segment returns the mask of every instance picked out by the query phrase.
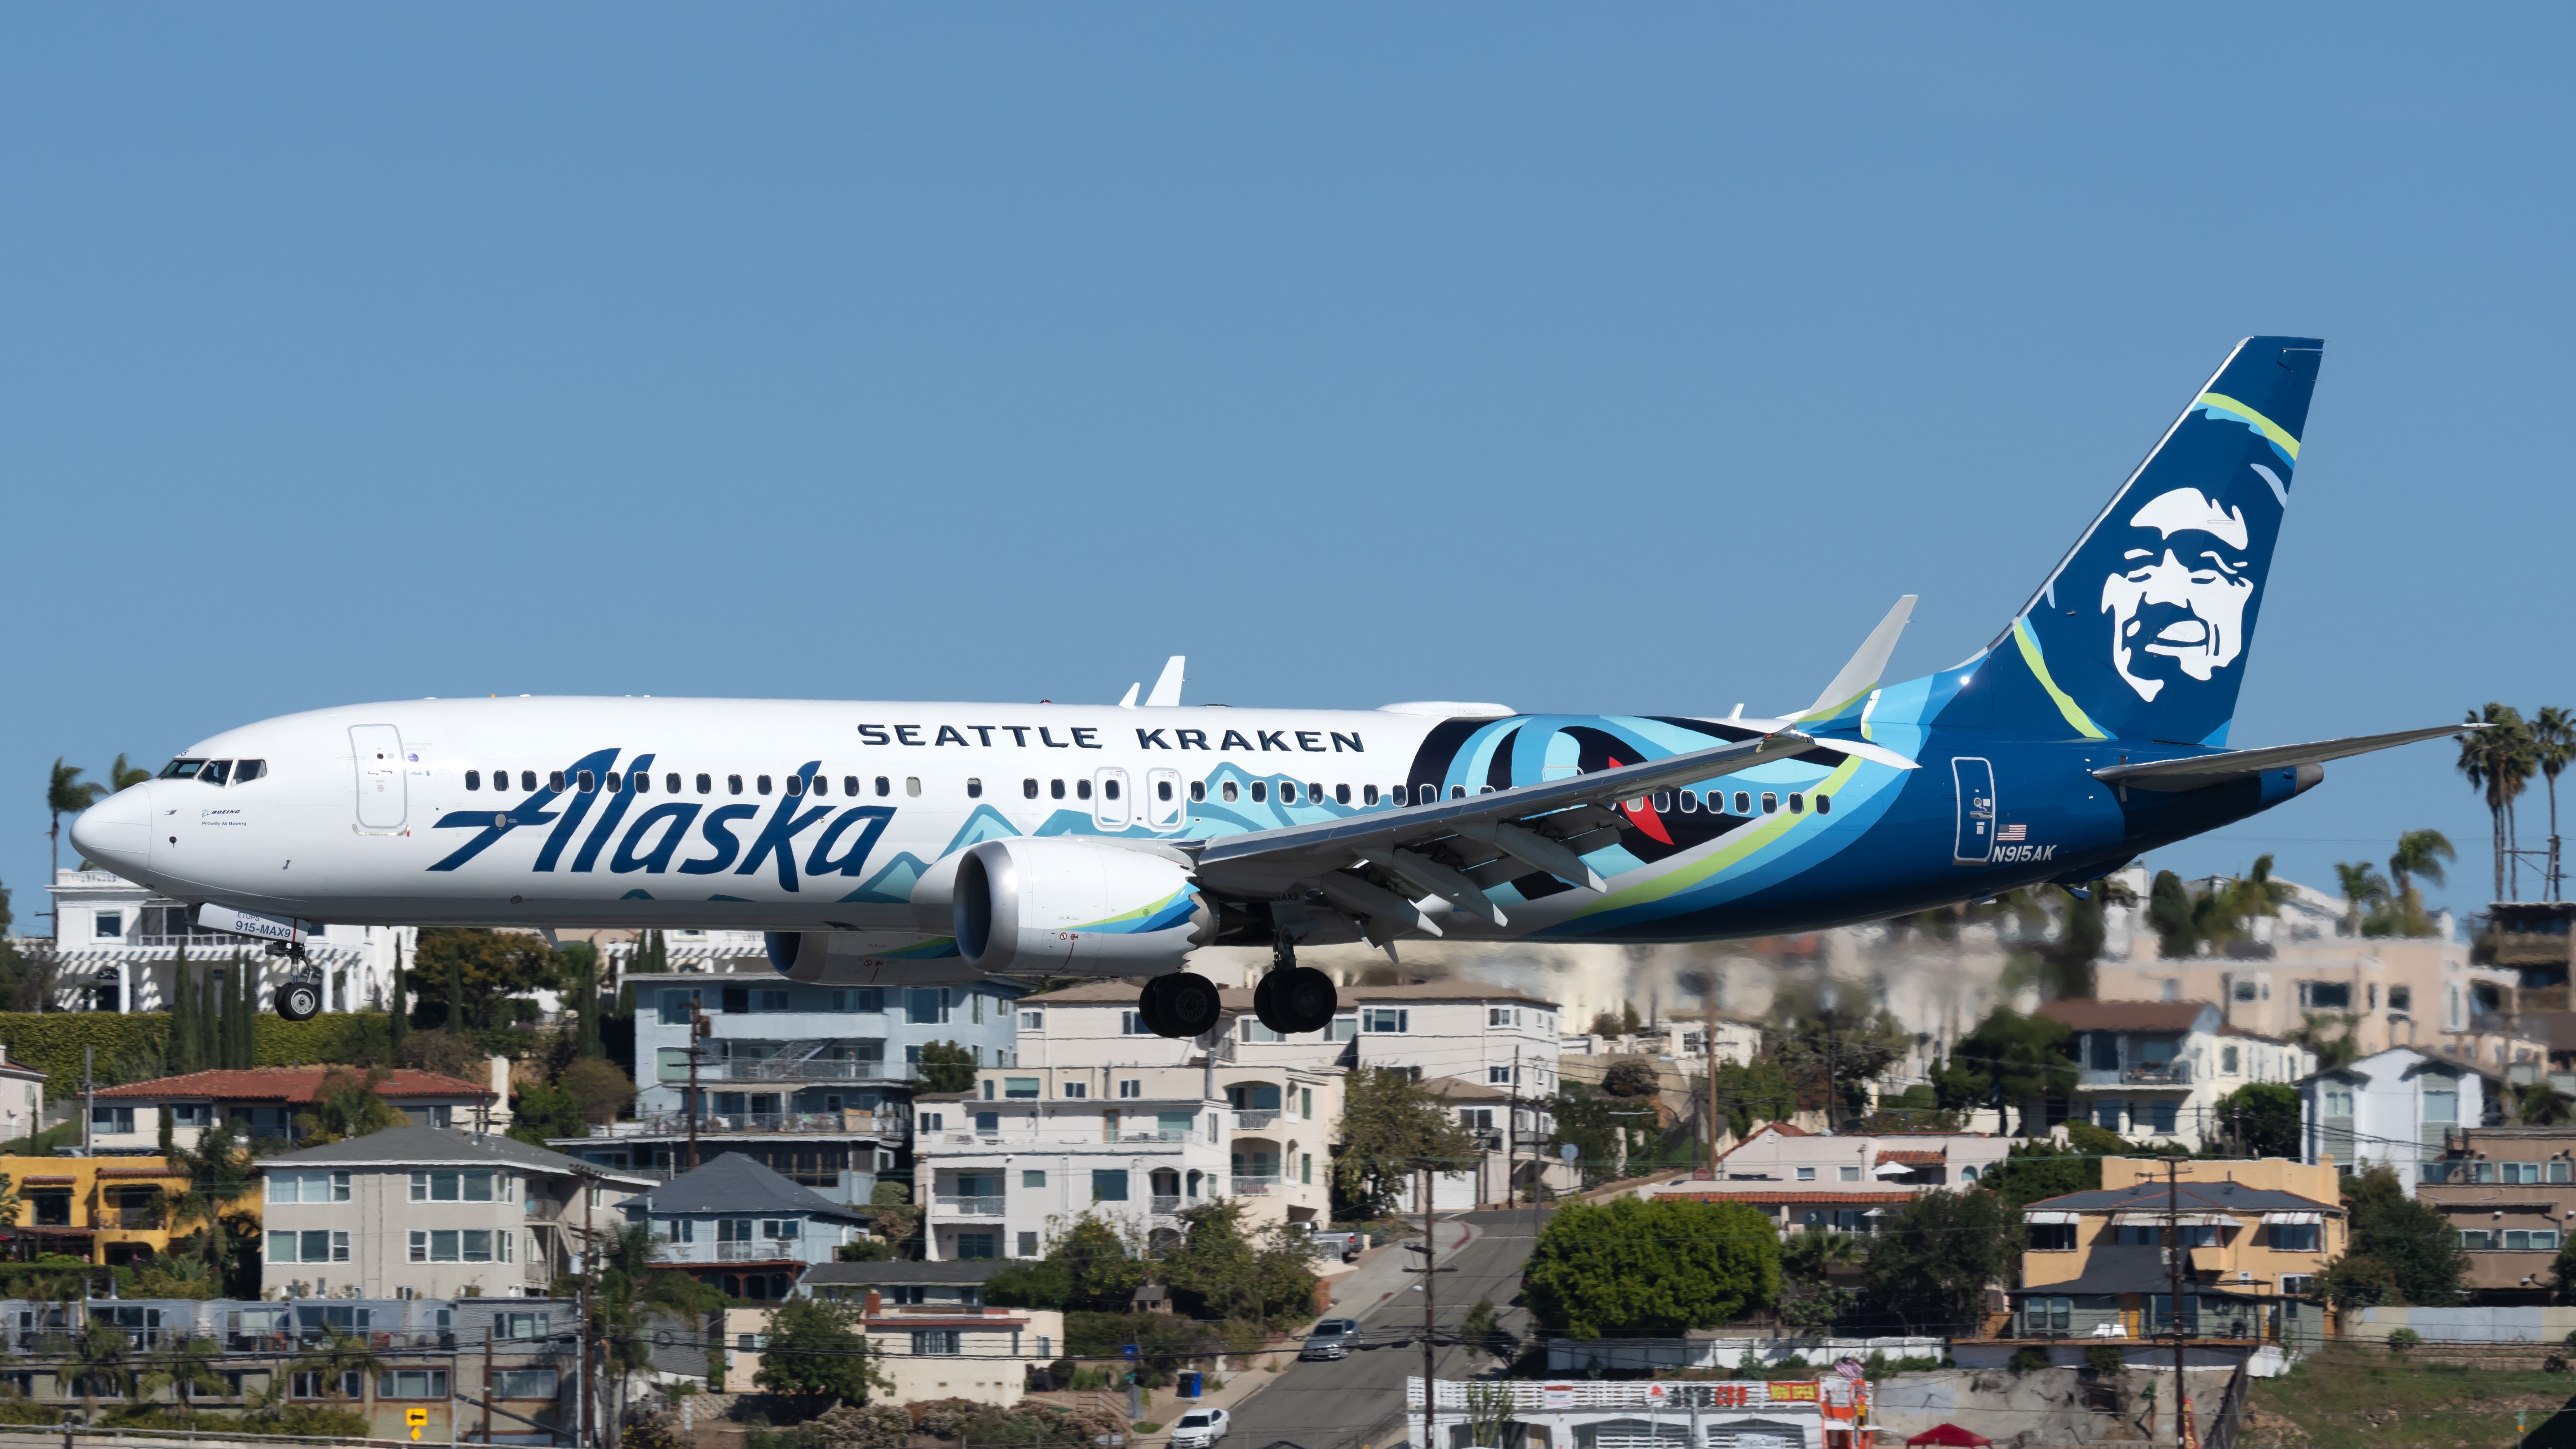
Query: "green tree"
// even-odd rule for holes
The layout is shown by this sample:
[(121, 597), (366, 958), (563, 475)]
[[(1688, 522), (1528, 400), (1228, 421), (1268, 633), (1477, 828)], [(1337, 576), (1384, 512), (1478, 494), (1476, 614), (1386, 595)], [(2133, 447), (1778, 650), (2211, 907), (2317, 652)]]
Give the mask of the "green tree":
[(379, 1067), (360, 1074), (340, 1065), (328, 1068), (317, 1086), (313, 1106), (295, 1118), (298, 1141), (308, 1145), (324, 1145), (407, 1124), (409, 1119), (403, 1112), (384, 1101), (376, 1092), (388, 1073)]
[(2375, 934), (2417, 937), (2433, 935), (2436, 929), (2415, 883), (2418, 878), (2439, 886), (2447, 883), (2444, 862), (2456, 860), (2455, 849), (2441, 832), (2428, 828), (2402, 832), (2388, 863), (2393, 883), (2389, 912), (2393, 919)]
[[(188, 1074), (204, 1069), (199, 1057), (198, 998), (194, 966), (189, 962), (184, 941), (176, 950), (173, 966), (173, 983), (169, 1014), (166, 1054), (168, 1069), (172, 1075)], [(159, 1113), (166, 1124), (170, 1113)]]
[(1796, 979), (1777, 991), (1765, 1030), (1766, 1052), (1796, 1089), (1800, 1107), (1825, 1109), (1829, 1125), (1839, 1126), (1868, 1113), (1870, 1084), (1912, 1047), (1911, 1038), (1881, 1004), (1868, 1003), (1838, 982)]
[(2470, 1265), (2455, 1228), (2436, 1206), (2407, 1197), (2393, 1169), (2379, 1164), (2345, 1181), (2344, 1195), (2349, 1204), (2351, 1238), (2347, 1258), (2367, 1258), (2384, 1266), (2398, 1301), (2415, 1306), (2446, 1307), (2459, 1302), (2459, 1282)]
[(2012, 1144), (2004, 1161), (1996, 1165), (1981, 1179), (1980, 1188), (1995, 1195), (2009, 1212), (2016, 1213), (2031, 1202), (2075, 1192), (2098, 1190), (2101, 1185), (2101, 1158), (2071, 1146), (2061, 1147), (2047, 1137)]
[(390, 1054), (396, 1062), (402, 1059), (402, 1050), (409, 1031), (412, 1006), (409, 996), (405, 961), (407, 954), (398, 938), (390, 994), (388, 1048)]
[(560, 949), (572, 980), (571, 997), (576, 1017), (574, 1052), (578, 1058), (592, 1059), (604, 1057), (605, 1051), (601, 1030), (602, 1004), (599, 986), (599, 963), (597, 949), (588, 942), (576, 942)]
[(2544, 897), (2553, 901), (2565, 898), (2560, 893), (2563, 884), (2555, 789), (2559, 777), (2571, 763), (2576, 763), (2576, 713), (2560, 706), (2544, 706), (2535, 712), (2528, 727), (2534, 761), (2545, 781), (2548, 803), (2548, 835), (2547, 876), (2544, 882)]
[(1858, 1240), (1840, 1231), (1808, 1230), (1789, 1235), (1782, 1248), (1783, 1290), (1775, 1311), (1782, 1324), (1801, 1333), (1816, 1333), (1830, 1328), (1850, 1313), (1857, 1295), (1833, 1281), (1833, 1271), (1860, 1263), (1862, 1255)]
[(922, 1047), (919, 1068), (920, 1091), (936, 1093), (966, 1092), (973, 1089), (979, 1069), (973, 1051), (953, 1041), (927, 1043)]
[(563, 959), (539, 937), (474, 928), (432, 928), (421, 930), (408, 983), (417, 1004), (438, 1006), (438, 1023), (457, 1032), (492, 1025), (494, 1003), (535, 991), (561, 989), (564, 984)]
[(2346, 902), (2345, 934), (2357, 936), (2365, 933), (2366, 923), (2372, 922), (2387, 907), (2391, 894), (2389, 883), (2370, 862), (2340, 862), (2335, 865), (2341, 894)]
[(220, 1343), (211, 1336), (190, 1334), (172, 1339), (142, 1362), (135, 1380), (140, 1396), (149, 1397), (167, 1388), (173, 1395), (173, 1410), (184, 1423), (194, 1419), (197, 1396), (222, 1396), (229, 1387), (218, 1367)]
[(545, 1146), (550, 1139), (575, 1138), (590, 1135), (580, 1100), (559, 1086), (540, 1084), (524, 1088), (515, 1097), (512, 1107), (513, 1121), (507, 1136), (534, 1146)]
[(1623, 1170), (1625, 1138), (1621, 1118), (1613, 1114), (1626, 1109), (1596, 1093), (1588, 1084), (1560, 1080), (1559, 1088), (1546, 1106), (1553, 1128), (1546, 1146), (1549, 1154), (1561, 1156), (1559, 1149), (1569, 1145), (1576, 1149), (1575, 1163), (1586, 1189), (1617, 1179)]
[(2072, 1053), (2072, 1033), (2066, 1026), (2038, 1013), (2024, 1015), (2000, 1006), (1954, 1047), (1946, 1061), (1932, 1073), (1936, 1103), (1946, 1110), (1963, 1111), (1980, 1107), (2019, 1108), (2022, 1133), (2035, 1136), (2044, 1131), (2046, 1099), (2071, 1094), (2079, 1076)]
[(93, 1320), (72, 1337), (69, 1357), (74, 1368), (86, 1418), (95, 1423), (100, 1397), (128, 1399), (134, 1395), (137, 1373), (132, 1340), (124, 1330), (112, 1324)]
[(130, 765), (128, 754), (120, 752), (114, 759), (109, 772), (107, 784), (107, 793), (112, 795), (153, 778), (153, 770)]
[(1426, 1166), (1441, 1170), (1458, 1171), (1481, 1154), (1474, 1135), (1459, 1125), (1440, 1099), (1404, 1072), (1372, 1067), (1350, 1074), (1345, 1083), (1342, 1129), (1345, 1147), (1333, 1168), (1334, 1184), (1347, 1210), (1336, 1215), (1344, 1220), (1371, 1220), (1391, 1214), (1413, 1173)]
[(813, 1298), (792, 1298), (773, 1313), (762, 1355), (762, 1367), (753, 1380), (757, 1387), (784, 1394), (831, 1395), (849, 1403), (866, 1403), (871, 1391), (892, 1392), (893, 1385), (873, 1367), (874, 1351), (866, 1336), (852, 1326), (855, 1313), (849, 1304)]
[(47, 797), (47, 808), (50, 814), (49, 843), (53, 852), (51, 863), (54, 870), (59, 871), (59, 838), (61, 817), (66, 814), (78, 815), (108, 793), (106, 786), (97, 782), (81, 781), (84, 768), (67, 766), (62, 757), (57, 757), (51, 769)]
[(1051, 1242), (1041, 1260), (1013, 1260), (986, 1280), (985, 1299), (992, 1304), (1069, 1312), (1126, 1313), (1135, 1290), (1149, 1280), (1151, 1269), (1108, 1222), (1085, 1212)]
[(52, 1009), (53, 953), (31, 958), (10, 940), (14, 923), (10, 892), (5, 886), (0, 886), (0, 1011), (35, 1012)]
[(2214, 1116), (2228, 1156), (2298, 1159), (2301, 1155), (2301, 1102), (2297, 1089), (2284, 1083), (2249, 1083), (2217, 1100)]
[(1462, 1342), (1470, 1351), (1489, 1358), (1499, 1365), (1508, 1364), (1517, 1358), (1520, 1346), (1517, 1337), (1501, 1325), (1499, 1311), (1488, 1298), (1479, 1298), (1463, 1320), (1460, 1335)]
[(623, 1419), (627, 1383), (649, 1368), (651, 1348), (661, 1321), (699, 1322), (726, 1303), (724, 1293), (686, 1273), (658, 1266), (661, 1244), (647, 1224), (635, 1222), (600, 1233), (599, 1268), (592, 1297), (594, 1333), (606, 1343), (610, 1366), (619, 1371), (612, 1380), (617, 1416)]
[(602, 1126), (615, 1120), (619, 1111), (634, 1102), (636, 1087), (630, 1078), (602, 1056), (580, 1057), (567, 1065), (557, 1079), (557, 1085), (576, 1100), (583, 1122), (592, 1127)]
[(2491, 701), (2483, 709), (2469, 712), (2465, 722), (2488, 727), (2461, 734), (2458, 767), (2472, 788), (2479, 791), (2492, 815), (2494, 860), (2494, 901), (2507, 899), (2507, 866), (2510, 851), (2514, 848), (2513, 807), (2538, 765), (2529, 727), (2515, 708)]
[(1218, 1198), (1182, 1212), (1185, 1235), (1161, 1260), (1161, 1277), (1196, 1317), (1250, 1319), (1266, 1327), (1275, 1320), (1311, 1318), (1316, 1279), (1305, 1247), (1293, 1239), (1284, 1224), (1276, 1224), (1258, 1235), (1248, 1232), (1242, 1220), (1247, 1205), (1241, 1198)]
[(2159, 935), (2159, 956), (2169, 959), (2187, 958), (2197, 953), (2201, 940), (2192, 897), (2178, 875), (2170, 870), (2159, 870), (2153, 879), (2146, 913), (2149, 924)]
[(1778, 1301), (1783, 1283), (1779, 1234), (1765, 1214), (1745, 1204), (1662, 1197), (1653, 1199), (1619, 1198), (1602, 1205), (1571, 1203), (1558, 1208), (1538, 1237), (1525, 1271), (1526, 1302), (1542, 1326), (1574, 1338), (1678, 1337), (1691, 1330), (1708, 1330)]
[[(1758, 1123), (1789, 1120), (1796, 1112), (1796, 1093), (1783, 1069), (1774, 1061), (1763, 1059), (1748, 1063), (1720, 1061), (1715, 1068), (1715, 1088), (1720, 1111), (1724, 1113), (1724, 1126), (1738, 1138), (1747, 1137)], [(1706, 1093), (1706, 1078), (1697, 1090)]]
[(2563, 1126), (2576, 1119), (2576, 1105), (2544, 1081), (2512, 1091), (2513, 1118), (2519, 1126)]
[(1870, 1241), (1864, 1271), (1870, 1313), (1881, 1322), (1903, 1325), (1905, 1331), (1946, 1337), (1971, 1336), (1980, 1331), (1986, 1288), (2011, 1282), (2027, 1237), (2020, 1215), (1990, 1191), (1935, 1191), (1919, 1194), (1886, 1218)]

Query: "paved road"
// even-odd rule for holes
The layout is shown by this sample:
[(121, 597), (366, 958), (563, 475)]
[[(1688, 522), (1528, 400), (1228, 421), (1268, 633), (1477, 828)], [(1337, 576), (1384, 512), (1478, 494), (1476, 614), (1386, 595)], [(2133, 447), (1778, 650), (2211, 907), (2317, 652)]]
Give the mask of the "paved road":
[[(1282, 1443), (1301, 1449), (1357, 1449), (1363, 1442), (1380, 1449), (1419, 1435), (1418, 1422), (1409, 1434), (1402, 1422), (1404, 1379), (1422, 1373), (1423, 1298), (1410, 1287), (1420, 1275), (1395, 1272), (1421, 1259), (1410, 1249), (1390, 1252), (1385, 1266), (1372, 1262), (1352, 1275), (1350, 1289), (1373, 1301), (1362, 1305), (1343, 1298), (1334, 1314), (1355, 1317), (1363, 1324), (1365, 1346), (1340, 1361), (1296, 1362), (1237, 1410), (1224, 1449), (1267, 1449)], [(1440, 1222), (1437, 1321), (1443, 1334), (1455, 1335), (1470, 1307), (1481, 1297), (1494, 1301), (1507, 1328), (1526, 1337), (1529, 1320), (1510, 1303), (1517, 1296), (1519, 1276), (1545, 1212), (1541, 1208), (1458, 1214)], [(1489, 1365), (1489, 1360), (1452, 1345), (1438, 1350), (1437, 1375), (1462, 1378)]]

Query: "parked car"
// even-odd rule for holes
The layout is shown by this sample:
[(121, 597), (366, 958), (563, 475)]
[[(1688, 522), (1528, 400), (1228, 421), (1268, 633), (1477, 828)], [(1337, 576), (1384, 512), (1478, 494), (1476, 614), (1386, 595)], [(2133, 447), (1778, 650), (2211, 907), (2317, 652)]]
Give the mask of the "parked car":
[(1317, 1257), (1330, 1256), (1345, 1262), (1355, 1258), (1365, 1245), (1360, 1234), (1349, 1232), (1324, 1232), (1316, 1230), (1312, 1224), (1297, 1224), (1297, 1228), (1309, 1238), (1309, 1253)]
[(1193, 1409), (1179, 1418), (1170, 1435), (1171, 1449), (1204, 1449), (1224, 1436), (1230, 1428), (1230, 1419), (1226, 1410), (1219, 1408)]
[(1360, 1327), (1354, 1319), (1338, 1318), (1319, 1321), (1307, 1336), (1299, 1358), (1316, 1360), (1345, 1358), (1351, 1348), (1359, 1344)]

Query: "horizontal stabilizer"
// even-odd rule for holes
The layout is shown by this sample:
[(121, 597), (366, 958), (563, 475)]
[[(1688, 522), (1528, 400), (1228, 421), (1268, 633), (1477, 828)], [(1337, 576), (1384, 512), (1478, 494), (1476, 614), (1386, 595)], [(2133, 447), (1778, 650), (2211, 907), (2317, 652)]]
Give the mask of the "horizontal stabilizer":
[(2109, 767), (2092, 772), (2096, 778), (2110, 784), (2164, 791), (2189, 790), (2275, 770), (2311, 765), (2422, 741), (2463, 734), (2482, 725), (2451, 724), (2382, 734), (2253, 749)]

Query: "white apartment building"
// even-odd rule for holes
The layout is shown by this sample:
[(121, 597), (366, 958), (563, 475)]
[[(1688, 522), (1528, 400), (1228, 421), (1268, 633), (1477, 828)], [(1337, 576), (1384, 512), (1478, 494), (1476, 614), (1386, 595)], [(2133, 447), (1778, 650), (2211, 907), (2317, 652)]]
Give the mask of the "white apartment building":
[(2400, 1046), (2364, 1057), (2339, 1068), (2319, 1071), (2297, 1083), (2302, 1099), (2302, 1161), (2358, 1168), (2382, 1164), (2393, 1168), (2410, 1196), (2427, 1176), (2425, 1167), (2444, 1159), (2452, 1133), (2485, 1125), (2490, 1108), (2500, 1107), (2500, 1082), (2496, 1075)]
[(2138, 1141), (2172, 1140), (2196, 1150), (2223, 1128), (2215, 1112), (2218, 1101), (2241, 1086), (2256, 1082), (2295, 1083), (2315, 1069), (2315, 1055), (2304, 1048), (2227, 1025), (2217, 1004), (2206, 1001), (2165, 1002), (2068, 1000), (2044, 1004), (2039, 1012), (2074, 1032), (2079, 1076), (2068, 1114)]
[[(59, 869), (50, 888), (57, 930), (51, 945), (56, 972), (55, 999), (57, 1010), (164, 1011), (170, 1006), (176, 961), (183, 947), (201, 983), (228, 969), (237, 952), (263, 995), (286, 981), (286, 959), (264, 955), (267, 943), (194, 925), (194, 909), (105, 871)], [(397, 958), (408, 960), (417, 943), (417, 928), (325, 925), (307, 943), (309, 960), (324, 972), (326, 1010), (349, 1010), (382, 1004), (389, 993)]]
[(1051, 1096), (1002, 1084), (1005, 1077), (1044, 1078), (1015, 1070), (985, 1074), (997, 1086), (993, 1099), (976, 1092), (920, 1095), (915, 1100), (916, 1201), (925, 1207), (925, 1256), (937, 1260), (1040, 1256), (1077, 1218), (1091, 1213), (1141, 1243), (1178, 1235), (1183, 1211), (1228, 1195), (1230, 1111), (1201, 1071), (1186, 1094), (1094, 1098)]

